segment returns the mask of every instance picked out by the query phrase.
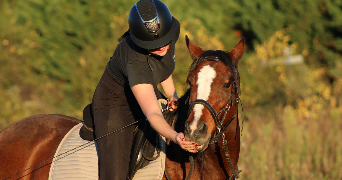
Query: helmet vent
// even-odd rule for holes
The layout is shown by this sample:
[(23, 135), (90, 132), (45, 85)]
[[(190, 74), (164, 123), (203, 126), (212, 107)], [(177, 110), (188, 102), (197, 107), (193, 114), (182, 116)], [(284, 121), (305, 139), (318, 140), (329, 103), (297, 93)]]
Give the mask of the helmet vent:
[(151, 22), (146, 22), (145, 25), (149, 32), (153, 33), (157, 31), (158, 31), (160, 26), (159, 25), (159, 21), (158, 23), (157, 19), (155, 19)]
[(139, 0), (141, 1), (137, 2), (137, 6), (139, 13), (141, 17), (144, 21), (149, 21), (154, 19), (157, 15), (156, 10), (154, 4), (155, 3), (151, 1), (153, 0)]

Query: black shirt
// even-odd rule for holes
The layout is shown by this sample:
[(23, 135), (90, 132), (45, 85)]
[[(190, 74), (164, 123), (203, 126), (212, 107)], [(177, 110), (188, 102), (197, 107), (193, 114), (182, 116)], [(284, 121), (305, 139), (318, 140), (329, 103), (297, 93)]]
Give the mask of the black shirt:
[(131, 87), (135, 85), (144, 83), (151, 84), (155, 87), (161, 82), (167, 78), (171, 75), (175, 68), (175, 44), (178, 39), (179, 31), (175, 38), (171, 41), (170, 46), (165, 56), (160, 56), (149, 53), (149, 51), (138, 46), (131, 40), (130, 36), (128, 36), (123, 40), (119, 43), (107, 67), (107, 68), (112, 76), (120, 85), (127, 84)]

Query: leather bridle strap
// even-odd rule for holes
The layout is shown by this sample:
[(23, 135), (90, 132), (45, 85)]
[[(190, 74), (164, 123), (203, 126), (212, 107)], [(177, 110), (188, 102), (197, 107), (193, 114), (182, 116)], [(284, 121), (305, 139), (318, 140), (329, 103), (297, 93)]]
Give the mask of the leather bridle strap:
[[(226, 113), (229, 111), (230, 104), (228, 103), (225, 108), (224, 108), (217, 114), (216, 112), (210, 104), (206, 101), (201, 99), (196, 99), (198, 100), (193, 101), (190, 106), (189, 108), (188, 115), (189, 116), (195, 104), (200, 104), (207, 108), (211, 114), (216, 124), (217, 128), (217, 129), (214, 136), (210, 142), (209, 145), (213, 144), (213, 143), (217, 142), (217, 139), (222, 136), (223, 142), (223, 148), (225, 152), (225, 156), (229, 166), (232, 172), (232, 174), (229, 179), (229, 180), (233, 178), (234, 176), (237, 180), (239, 177), (239, 173), (242, 171), (238, 171), (240, 170), (234, 168), (229, 154), (228, 144), (226, 139), (225, 138), (225, 134), (224, 132), (228, 126), (235, 118), (235, 116), (234, 116), (223, 126), (222, 124), (225, 118)], [(222, 121), (220, 121), (218, 116), (222, 113), (223, 111), (225, 114), (223, 117)], [(188, 177), (192, 175), (190, 173)]]
[(225, 140), (225, 135), (223, 132), (222, 136), (223, 142), (223, 146), (224, 146), (223, 148), (225, 152), (225, 156), (230, 168), (232, 172), (232, 176), (229, 177), (229, 180), (231, 180), (234, 176), (237, 180), (240, 176), (239, 175), (239, 173), (242, 171), (237, 169), (239, 168), (236, 169), (234, 168), (232, 163), (231, 160), (229, 153), (228, 144), (226, 138)]
[(222, 125), (219, 119), (217, 114), (213, 108), (207, 101), (201, 99), (198, 99), (194, 100), (191, 104), (189, 108), (188, 115), (189, 116), (192, 111), (193, 106), (197, 105), (195, 104), (200, 104), (207, 108), (211, 114), (214, 119), (216, 126), (222, 129)]
[(228, 126), (235, 118), (235, 116), (234, 116), (224, 125), (222, 125), (222, 124), (224, 120), (225, 116), (223, 116), (222, 121), (220, 121), (218, 116), (223, 112), (226, 114), (229, 110), (229, 104), (218, 113), (216, 113), (216, 112), (210, 104), (206, 101), (201, 99), (194, 100), (191, 104), (189, 108), (188, 115), (189, 116), (191, 112), (194, 105), (199, 104), (200, 104), (207, 108), (211, 114), (214, 120), (217, 127), (217, 129), (214, 136), (209, 144), (210, 145), (214, 143), (224, 132)]
[(235, 117), (234, 115), (223, 127), (221, 130), (217, 131), (217, 134), (216, 132), (213, 138), (212, 138), (209, 144), (210, 145), (214, 143), (218, 140), (218, 138), (224, 134), (224, 131), (232, 121), (233, 119), (234, 121)]

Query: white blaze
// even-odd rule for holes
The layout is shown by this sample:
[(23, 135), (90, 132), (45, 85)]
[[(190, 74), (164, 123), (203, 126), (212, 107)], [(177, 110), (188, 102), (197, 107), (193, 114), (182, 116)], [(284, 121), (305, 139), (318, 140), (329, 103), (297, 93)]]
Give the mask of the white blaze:
[[(197, 94), (197, 99), (201, 99), (207, 101), (209, 97), (211, 90), (211, 85), (213, 81), (213, 80), (216, 76), (216, 71), (211, 66), (207, 65), (200, 70), (196, 84), (198, 85)], [(196, 104), (194, 107), (194, 120), (191, 125), (190, 127), (192, 131), (192, 132), (197, 128), (197, 124), (199, 120), (202, 115), (202, 111), (204, 107), (204, 106), (200, 104)]]

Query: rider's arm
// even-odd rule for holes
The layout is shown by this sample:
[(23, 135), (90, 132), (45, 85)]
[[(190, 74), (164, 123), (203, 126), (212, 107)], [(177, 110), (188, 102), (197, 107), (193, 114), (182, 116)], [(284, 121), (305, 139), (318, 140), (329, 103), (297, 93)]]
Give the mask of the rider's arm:
[(176, 101), (178, 98), (175, 88), (173, 81), (172, 75), (169, 76), (169, 77), (160, 83), (167, 97), (170, 98), (172, 96), (176, 97)]
[(144, 114), (153, 128), (160, 134), (166, 138), (175, 142), (181, 146), (184, 149), (188, 151), (193, 153), (197, 152), (196, 148), (195, 147), (195, 143), (191, 141), (186, 141), (184, 138), (184, 134), (182, 133), (178, 133), (169, 126), (169, 125), (164, 118), (159, 107), (157, 99), (152, 85), (150, 84), (138, 84), (136, 85), (135, 85), (131, 88), (133, 93), (139, 104)]
[(169, 77), (160, 83), (165, 93), (168, 98), (168, 106), (172, 107), (171, 108), (170, 110), (178, 108), (175, 105), (175, 100), (176, 102), (179, 98), (176, 92), (172, 77), (172, 75), (169, 76)]

